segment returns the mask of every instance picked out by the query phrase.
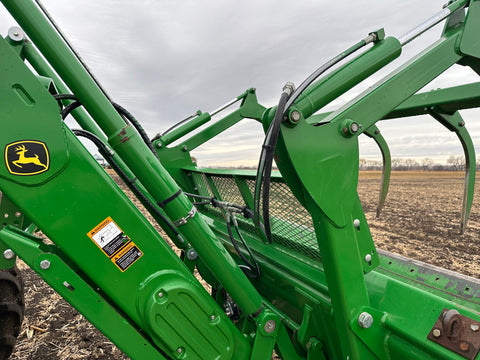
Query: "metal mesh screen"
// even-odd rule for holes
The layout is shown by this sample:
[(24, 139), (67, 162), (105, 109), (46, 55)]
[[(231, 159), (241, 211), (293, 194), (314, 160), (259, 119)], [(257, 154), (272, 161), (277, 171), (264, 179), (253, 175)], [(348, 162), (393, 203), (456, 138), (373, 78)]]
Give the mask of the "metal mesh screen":
[[(269, 205), (270, 209), (270, 218), (272, 234), (272, 240), (276, 243), (318, 260), (320, 257), (318, 246), (311, 217), (307, 210), (300, 204), (286, 184), (280, 179), (274, 178), (271, 184)], [(198, 173), (193, 173), (192, 175), (198, 194), (206, 196), (215, 196), (224, 201), (235, 203), (242, 206), (246, 204), (233, 176), (213, 175)], [(259, 231), (250, 219), (245, 219), (238, 217), (239, 226), (249, 232), (254, 234), (259, 235)], [(243, 178), (249, 189), (252, 199), (254, 195), (255, 182), (254, 178)], [(222, 211), (208, 205), (208, 210), (209, 214), (223, 217)]]
[(285, 183), (276, 181), (271, 183), (269, 207), (273, 241), (280, 243), (291, 248), (314, 258), (319, 258), (319, 251), (316, 237), (311, 217), (309, 213), (298, 201)]
[(231, 202), (245, 207), (245, 202), (233, 178), (229, 177), (212, 176), (211, 177), (218, 192), (221, 198), (221, 200)]

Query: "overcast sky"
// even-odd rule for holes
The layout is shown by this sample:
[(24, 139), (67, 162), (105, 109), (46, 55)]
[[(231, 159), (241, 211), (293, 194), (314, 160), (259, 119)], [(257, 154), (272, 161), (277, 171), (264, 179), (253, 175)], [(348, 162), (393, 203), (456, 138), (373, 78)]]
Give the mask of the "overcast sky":
[[(109, 0), (42, 0), (45, 6), (114, 100), (126, 108), (138, 118), (152, 136), (198, 110), (211, 111), (252, 87), (256, 88), (259, 102), (267, 107), (275, 106), (285, 81), (293, 81), (297, 86), (321, 64), (378, 28), (384, 27), (387, 35), (398, 37), (439, 11), (446, 0), (376, 0), (344, 2), (319, 0), (315, 1), (244, 0), (240, 1), (158, 0), (119, 1)], [(462, 155), (462, 148), (455, 135), (427, 117), (383, 122), (379, 126), (390, 146), (392, 157), (431, 157), (439, 161), (451, 155)], [(216, 141), (211, 142), (193, 154), (198, 157), (201, 165), (256, 165), (263, 134), (260, 125), (247, 119)], [(477, 75), (468, 69), (459, 66), (425, 89), (430, 89), (477, 81)], [(432, 43), (440, 34), (442, 26), (437, 27), (403, 49), (403, 55), (390, 70)], [(476, 120), (480, 112), (471, 109), (463, 114), (479, 155), (480, 149), (480, 121)], [(361, 158), (381, 159), (373, 140), (361, 136)], [(363, 83), (347, 96), (333, 103), (336, 107), (388, 73), (383, 71), (378, 75)], [(9, 27), (15, 24), (0, 7), (0, 32), (5, 35)]]

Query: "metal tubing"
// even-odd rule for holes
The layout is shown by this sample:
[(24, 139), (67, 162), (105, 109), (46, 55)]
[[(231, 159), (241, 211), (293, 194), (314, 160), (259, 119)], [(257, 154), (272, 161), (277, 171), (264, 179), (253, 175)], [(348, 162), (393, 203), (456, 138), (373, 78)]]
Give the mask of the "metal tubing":
[(401, 46), (397, 39), (392, 37), (388, 37), (366, 52), (314, 83), (306, 89), (293, 106), (300, 110), (304, 117), (307, 118), (327, 104), (359, 83), (363, 80), (383, 67), (398, 57), (401, 53)]
[(213, 116), (224, 110), (247, 96), (248, 91), (243, 93), (243, 94), (221, 106), (213, 111), (209, 113), (203, 113), (199, 112), (182, 121), (182, 122), (192, 118), (196, 116), (195, 118), (185, 124), (182, 125), (174, 130), (169, 131), (167, 130), (161, 137), (161, 141), (163, 145), (168, 145), (201, 126), (210, 121)]
[[(35, 5), (30, 1), (2, 0), (4, 5), (33, 41), (45, 57), (54, 68), (107, 135), (110, 142), (122, 158), (139, 179), (156, 201), (163, 201), (178, 192), (179, 187), (162, 165), (137, 134), (123, 120), (77, 59)], [(182, 226), (182, 232), (192, 244), (200, 256), (246, 314), (256, 313), (262, 305), (262, 298), (240, 269), (221, 243), (215, 236), (202, 218), (198, 214), (188, 220), (186, 224)], [(165, 206), (165, 212), (173, 221), (187, 217), (192, 208), (192, 203), (182, 194)]]
[(163, 145), (168, 145), (179, 139), (185, 135), (196, 129), (211, 120), (211, 115), (208, 113), (202, 113), (182, 126), (175, 129), (160, 138)]
[(245, 93), (238, 97), (234, 99), (233, 99), (225, 104), (214, 110), (210, 113), (211, 115), (212, 116), (213, 116), (229, 107), (242, 99), (247, 95), (247, 92), (245, 92)]
[(446, 8), (441, 11), (430, 18), (409, 31), (403, 35), (398, 38), (402, 46), (406, 44), (414, 39), (449, 16), (451, 13), (450, 9)]
[(402, 46), (406, 45), (408, 43), (440, 22), (445, 19), (449, 16), (454, 12), (466, 6), (469, 1), (458, 1), (446, 7), (442, 10), (422, 23), (417, 26), (398, 38)]

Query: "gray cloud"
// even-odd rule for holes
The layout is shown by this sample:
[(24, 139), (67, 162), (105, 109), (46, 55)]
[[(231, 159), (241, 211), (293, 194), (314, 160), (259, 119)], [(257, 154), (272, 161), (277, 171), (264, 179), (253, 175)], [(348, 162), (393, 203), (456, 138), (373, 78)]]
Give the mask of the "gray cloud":
[[(297, 85), (321, 64), (373, 30), (384, 26), (388, 35), (399, 36), (440, 10), (445, 0), (401, 1), (363, 0), (352, 2), (310, 1), (302, 0), (294, 2), (266, 0), (260, 1), (165, 1), (141, 0), (137, 1), (43, 0), (44, 4), (115, 101), (127, 108), (142, 122), (151, 136), (200, 109), (206, 111), (212, 110), (251, 87), (256, 87), (259, 101), (267, 107), (275, 105), (285, 81), (294, 81)], [(256, 163), (262, 138), (261, 128), (242, 125), (197, 152), (205, 157), (204, 165), (218, 162)], [(426, 126), (413, 122), (385, 122), (380, 125), (393, 149), (408, 154), (409, 146), (430, 156), (438, 148), (432, 144), (448, 145), (443, 140), (452, 135), (430, 130), (432, 125)], [(476, 80), (471, 71), (463, 69), (445, 75), (443, 84), (434, 83), (427, 89)], [(404, 48), (405, 58), (411, 57), (439, 36), (440, 27)], [(0, 15), (0, 30), (3, 35), (12, 24), (2, 8)], [(378, 75), (352, 91), (351, 96), (359, 93), (378, 80)], [(467, 119), (467, 124), (472, 131), (472, 137), (479, 139), (480, 127)], [(367, 145), (362, 145), (362, 155), (375, 156), (376, 152)], [(417, 134), (426, 132), (429, 136), (423, 139)], [(335, 103), (340, 104), (348, 99), (348, 95)], [(397, 67), (404, 60), (394, 62)], [(468, 112), (474, 116), (479, 113)]]

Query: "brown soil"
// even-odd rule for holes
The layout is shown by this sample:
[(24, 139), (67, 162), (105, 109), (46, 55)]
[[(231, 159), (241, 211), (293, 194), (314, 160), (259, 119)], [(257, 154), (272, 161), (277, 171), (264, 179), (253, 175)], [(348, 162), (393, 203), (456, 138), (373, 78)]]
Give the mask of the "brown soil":
[[(366, 172), (361, 174), (359, 184), (359, 194), (376, 244), (380, 248), (476, 277), (480, 277), (480, 249), (477, 242), (480, 234), (480, 191), (477, 187), (467, 232), (463, 235), (459, 235), (461, 205), (463, 194), (463, 174), (451, 172), (393, 172), (389, 194), (383, 210), (379, 218), (375, 217), (381, 173), (377, 172)], [(129, 359), (125, 355), (52, 290), (32, 271), (21, 262), (26, 288), (26, 311), (23, 329), (11, 360), (48, 360), (81, 359), (121, 360)]]

